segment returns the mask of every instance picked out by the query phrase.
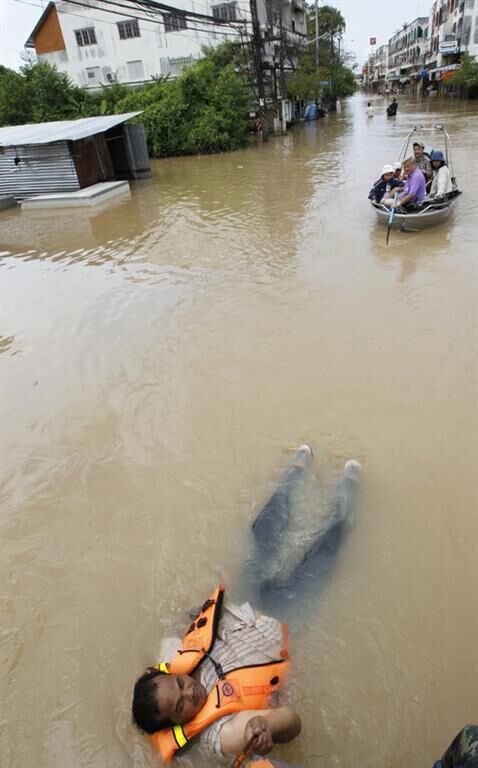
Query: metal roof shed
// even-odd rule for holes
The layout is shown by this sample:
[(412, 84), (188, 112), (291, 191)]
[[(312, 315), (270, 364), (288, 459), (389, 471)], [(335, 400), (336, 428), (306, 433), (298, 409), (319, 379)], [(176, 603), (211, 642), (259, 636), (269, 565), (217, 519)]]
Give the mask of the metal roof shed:
[(135, 178), (145, 178), (151, 176), (151, 171), (143, 125), (125, 125), (127, 121), (141, 113), (139, 111), (123, 114), (0, 128), (0, 195), (7, 194), (20, 198), (41, 194), (75, 191), (99, 182)]

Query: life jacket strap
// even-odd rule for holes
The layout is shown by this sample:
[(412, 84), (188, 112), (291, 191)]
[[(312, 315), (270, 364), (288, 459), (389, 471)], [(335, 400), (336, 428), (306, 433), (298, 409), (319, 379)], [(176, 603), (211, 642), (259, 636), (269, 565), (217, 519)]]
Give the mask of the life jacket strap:
[(175, 725), (173, 728), (173, 734), (179, 749), (183, 747), (187, 744), (188, 740), (181, 725)]

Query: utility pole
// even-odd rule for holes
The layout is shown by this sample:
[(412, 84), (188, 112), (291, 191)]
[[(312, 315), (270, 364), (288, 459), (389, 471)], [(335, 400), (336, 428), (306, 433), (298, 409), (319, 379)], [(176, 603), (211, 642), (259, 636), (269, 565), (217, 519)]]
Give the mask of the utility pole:
[(316, 40), (315, 53), (315, 60), (316, 68), (320, 67), (319, 66), (319, 21), (318, 4), (318, 0), (315, 0), (315, 36)]
[(262, 39), (257, 10), (257, 0), (250, 0), (250, 8), (253, 34), (251, 39), (254, 64), (256, 72), (257, 85), (262, 123), (262, 136), (264, 141), (268, 141), (268, 132), (266, 104), (265, 88), (263, 74), (263, 54)]
[(284, 49), (285, 45), (283, 21), (282, 10), (282, 0), (279, 0), (279, 46), (280, 44), (279, 53), (279, 76), (281, 100), (280, 101), (280, 109), (281, 131), (284, 135), (286, 132), (285, 100), (286, 93), (286, 89), (284, 69)]

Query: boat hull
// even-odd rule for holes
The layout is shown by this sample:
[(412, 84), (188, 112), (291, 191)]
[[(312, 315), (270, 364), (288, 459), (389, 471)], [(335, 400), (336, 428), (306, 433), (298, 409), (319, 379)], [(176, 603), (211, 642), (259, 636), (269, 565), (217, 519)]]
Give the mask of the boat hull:
[[(413, 211), (406, 213), (395, 212), (392, 228), (397, 229), (419, 230), (438, 225), (446, 221), (449, 216), (456, 198), (454, 198), (444, 205), (439, 207), (426, 207), (419, 211)], [(378, 220), (383, 225), (388, 226), (389, 221), (390, 209), (380, 204), (373, 204)]]

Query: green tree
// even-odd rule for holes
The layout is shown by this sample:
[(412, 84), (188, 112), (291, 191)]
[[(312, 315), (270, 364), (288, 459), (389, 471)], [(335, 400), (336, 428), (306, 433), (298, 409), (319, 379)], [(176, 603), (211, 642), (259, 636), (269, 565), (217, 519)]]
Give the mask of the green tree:
[(460, 68), (449, 81), (452, 85), (461, 86), (467, 88), (469, 92), (471, 91), (475, 92), (478, 88), (478, 62), (476, 57), (472, 56), (464, 52)]
[(317, 70), (311, 54), (307, 54), (300, 60), (299, 67), (287, 80), (287, 90), (294, 98), (309, 101), (321, 100), (330, 105), (335, 105), (337, 98), (344, 98), (353, 94), (355, 90), (355, 83), (352, 71), (339, 62), (326, 66), (320, 66)]
[(75, 118), (87, 111), (89, 96), (85, 89), (73, 85), (67, 75), (59, 72), (47, 62), (41, 62), (21, 67), (20, 74), (4, 68), (0, 73), (0, 123), (14, 125)]
[(234, 63), (224, 64), (231, 52), (231, 46), (221, 46), (217, 49), (204, 49), (205, 57), (186, 68), (176, 80), (154, 82), (131, 92), (116, 104), (116, 112), (144, 110), (138, 120), (144, 123), (150, 152), (156, 156), (203, 153), (235, 149), (247, 143), (247, 112), (251, 99), (251, 95), (241, 75), (237, 73)]
[(66, 119), (92, 115), (142, 111), (136, 121), (144, 123), (149, 147), (151, 154), (160, 156), (221, 151), (235, 149), (248, 142), (247, 113), (252, 97), (239, 63), (244, 54), (240, 46), (228, 43), (215, 48), (205, 48), (203, 57), (185, 69), (175, 81), (159, 76), (138, 89), (129, 89), (118, 83), (93, 94), (72, 84), (68, 77), (45, 62), (22, 68), (20, 73), (0, 67), (0, 123), (9, 125)]
[(328, 70), (322, 67), (316, 68), (311, 55), (307, 54), (301, 60), (297, 69), (287, 80), (287, 89), (290, 95), (297, 99), (302, 99), (306, 101), (312, 101), (321, 99), (324, 93), (324, 87), (323, 82), (328, 80)]
[[(319, 42), (319, 66), (325, 66), (330, 65), (339, 55), (338, 49), (339, 43), (346, 28), (346, 22), (341, 12), (336, 7), (325, 5), (319, 7), (319, 35), (321, 38)], [(309, 4), (307, 7), (307, 35), (310, 41), (315, 40), (315, 4)], [(311, 43), (310, 48), (315, 44)]]
[(27, 123), (30, 117), (30, 105), (27, 97), (24, 79), (19, 73), (0, 65), (0, 125), (15, 125)]

